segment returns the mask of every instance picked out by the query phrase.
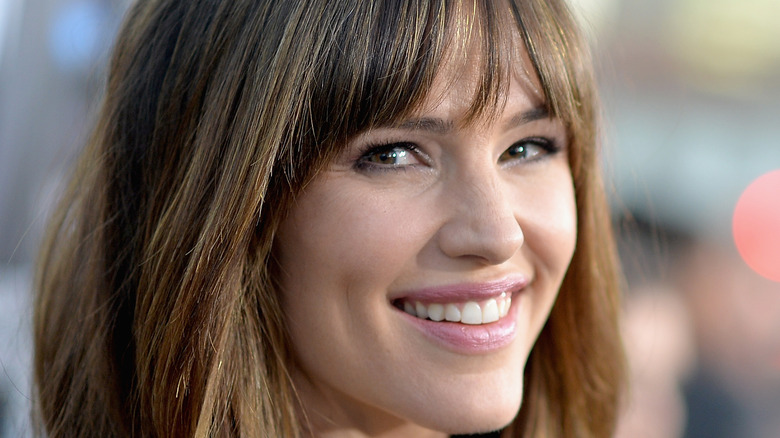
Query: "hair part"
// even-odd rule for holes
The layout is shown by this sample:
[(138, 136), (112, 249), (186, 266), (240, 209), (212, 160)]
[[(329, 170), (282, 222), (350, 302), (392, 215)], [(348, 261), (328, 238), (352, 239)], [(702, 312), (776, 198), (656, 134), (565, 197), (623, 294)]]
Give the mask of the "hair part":
[[(34, 322), (36, 402), (41, 427), (51, 436), (300, 436), (300, 411), (288, 368), (292, 362), (277, 290), (273, 246), (277, 227), (301, 190), (356, 134), (406, 118), (423, 103), (443, 66), (466, 61), (476, 49), (480, 73), (466, 122), (495, 115), (502, 105), (513, 69), (530, 68), (539, 76), (550, 115), (562, 119), (570, 132), (569, 156), (578, 207), (578, 244), (557, 303), (528, 361), (523, 407), (510, 432), (517, 436), (605, 437), (611, 434), (624, 373), (617, 327), (617, 275), (607, 211), (597, 165), (595, 93), (588, 56), (570, 15), (561, 2), (538, 0), (504, 2), (434, 0), (411, 2), (396, 0), (364, 2), (153, 0), (137, 2), (129, 11), (113, 54), (107, 90), (98, 121), (51, 226), (38, 263)], [(527, 47), (533, 66), (518, 65), (518, 45)]]

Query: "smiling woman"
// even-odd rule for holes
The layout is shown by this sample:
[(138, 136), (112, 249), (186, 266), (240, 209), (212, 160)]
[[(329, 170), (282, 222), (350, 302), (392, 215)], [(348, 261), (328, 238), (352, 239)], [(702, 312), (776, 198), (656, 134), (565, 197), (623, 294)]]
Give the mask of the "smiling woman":
[(36, 399), (41, 430), (50, 436), (437, 436), (494, 431), (514, 437), (610, 437), (624, 375), (617, 325), (617, 282), (608, 217), (597, 165), (595, 96), (587, 57), (566, 6), (557, 1), (162, 1), (138, 2), (129, 13), (114, 52), (105, 100), (95, 132), (82, 157), (40, 257), (36, 311)]
[[(317, 430), (357, 424), (370, 435), (406, 426), (401, 436), (413, 436), (412, 425), (452, 432), (497, 430), (513, 420), (521, 404), (525, 361), (554, 301), (576, 244), (576, 213), (573, 187), (566, 154), (567, 133), (559, 119), (546, 118), (525, 124), (506, 123), (534, 108), (533, 93), (511, 79), (505, 103), (494, 119), (457, 127), (470, 101), (446, 92), (448, 80), (434, 80), (431, 97), (421, 104), (422, 119), (436, 122), (404, 128), (376, 128), (349, 143), (343, 152), (305, 188), (279, 229), (276, 242), (283, 304), (297, 364), (293, 377)], [(468, 73), (456, 79), (455, 88), (468, 90), (474, 79)]]

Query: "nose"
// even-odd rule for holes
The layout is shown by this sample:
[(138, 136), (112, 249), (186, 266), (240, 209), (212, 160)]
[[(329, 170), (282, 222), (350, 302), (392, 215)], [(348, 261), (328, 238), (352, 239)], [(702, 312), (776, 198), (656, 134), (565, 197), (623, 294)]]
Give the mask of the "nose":
[(497, 175), (483, 172), (476, 176), (469, 178), (460, 178), (460, 182), (451, 184), (446, 193), (444, 202), (449, 206), (450, 215), (438, 232), (438, 243), (442, 252), (452, 258), (470, 258), (479, 260), (486, 264), (500, 264), (515, 255), (524, 243), (524, 236), (517, 214), (517, 197), (514, 192), (517, 188), (500, 179)]

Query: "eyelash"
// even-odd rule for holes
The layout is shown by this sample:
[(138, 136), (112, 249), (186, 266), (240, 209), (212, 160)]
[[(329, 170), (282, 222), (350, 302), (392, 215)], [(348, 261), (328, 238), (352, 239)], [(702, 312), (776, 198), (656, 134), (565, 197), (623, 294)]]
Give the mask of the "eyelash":
[(369, 143), (362, 147), (359, 154), (359, 158), (355, 161), (354, 165), (355, 169), (363, 171), (390, 171), (407, 170), (407, 166), (400, 165), (396, 166), (387, 166), (375, 164), (368, 161), (369, 158), (374, 155), (391, 151), (395, 149), (403, 149), (415, 155), (421, 161), (428, 161), (417, 145), (411, 142), (399, 141), (401, 142), (377, 143)]
[(562, 148), (555, 139), (543, 137), (526, 137), (514, 143), (509, 147), (500, 155), (499, 160), (500, 162), (502, 157), (511, 150), (520, 146), (524, 147), (527, 145), (532, 145), (540, 148), (545, 152), (540, 156), (536, 156), (523, 160), (525, 162), (534, 162), (542, 160), (546, 157), (554, 155), (562, 150)]
[[(395, 149), (403, 149), (415, 155), (417, 159), (424, 162), (428, 161), (427, 156), (422, 153), (417, 145), (411, 142), (399, 141), (401, 142), (377, 143), (369, 143), (363, 146), (360, 151), (357, 159), (354, 164), (354, 169), (361, 171), (396, 171), (401, 170), (406, 171), (409, 166), (401, 165), (382, 165), (369, 162), (369, 158), (377, 154), (389, 152)], [(562, 148), (555, 139), (544, 137), (526, 137), (514, 143), (505, 150), (499, 157), (499, 163), (504, 155), (512, 149), (520, 146), (531, 145), (541, 148), (544, 152), (539, 156), (535, 156), (521, 161), (529, 163), (539, 161), (548, 156), (554, 155), (562, 150)]]

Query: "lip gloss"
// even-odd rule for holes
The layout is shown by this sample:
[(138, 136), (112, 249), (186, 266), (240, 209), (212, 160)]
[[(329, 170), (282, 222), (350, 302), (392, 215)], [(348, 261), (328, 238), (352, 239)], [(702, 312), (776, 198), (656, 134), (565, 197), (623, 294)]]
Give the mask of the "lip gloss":
[(515, 339), (517, 332), (517, 308), (522, 305), (520, 297), (516, 293), (513, 297), (512, 304), (507, 315), (492, 323), (477, 325), (470, 325), (458, 322), (452, 322), (444, 321), (438, 322), (426, 319), (422, 319), (398, 310), (398, 314), (410, 324), (420, 331), (431, 341), (457, 353), (464, 354), (486, 354), (500, 349), (508, 345)]
[(432, 303), (479, 301), (495, 297), (505, 292), (509, 295), (518, 292), (526, 287), (528, 283), (527, 277), (520, 275), (514, 275), (500, 280), (480, 283), (465, 283), (442, 286), (438, 286), (430, 287), (394, 294), (390, 298), (391, 302), (397, 299), (404, 299)]
[(467, 283), (430, 287), (406, 292), (395, 298), (396, 301), (419, 302), (426, 304), (439, 303), (443, 304), (452, 303), (478, 302), (494, 298), (505, 293), (513, 299), (506, 315), (493, 322), (473, 325), (460, 322), (435, 321), (418, 317), (398, 309), (407, 322), (423, 333), (428, 339), (454, 352), (462, 354), (483, 354), (498, 350), (510, 344), (516, 336), (517, 328), (517, 310), (522, 303), (521, 292), (527, 285), (528, 281), (525, 276), (517, 275), (495, 281), (479, 283)]

